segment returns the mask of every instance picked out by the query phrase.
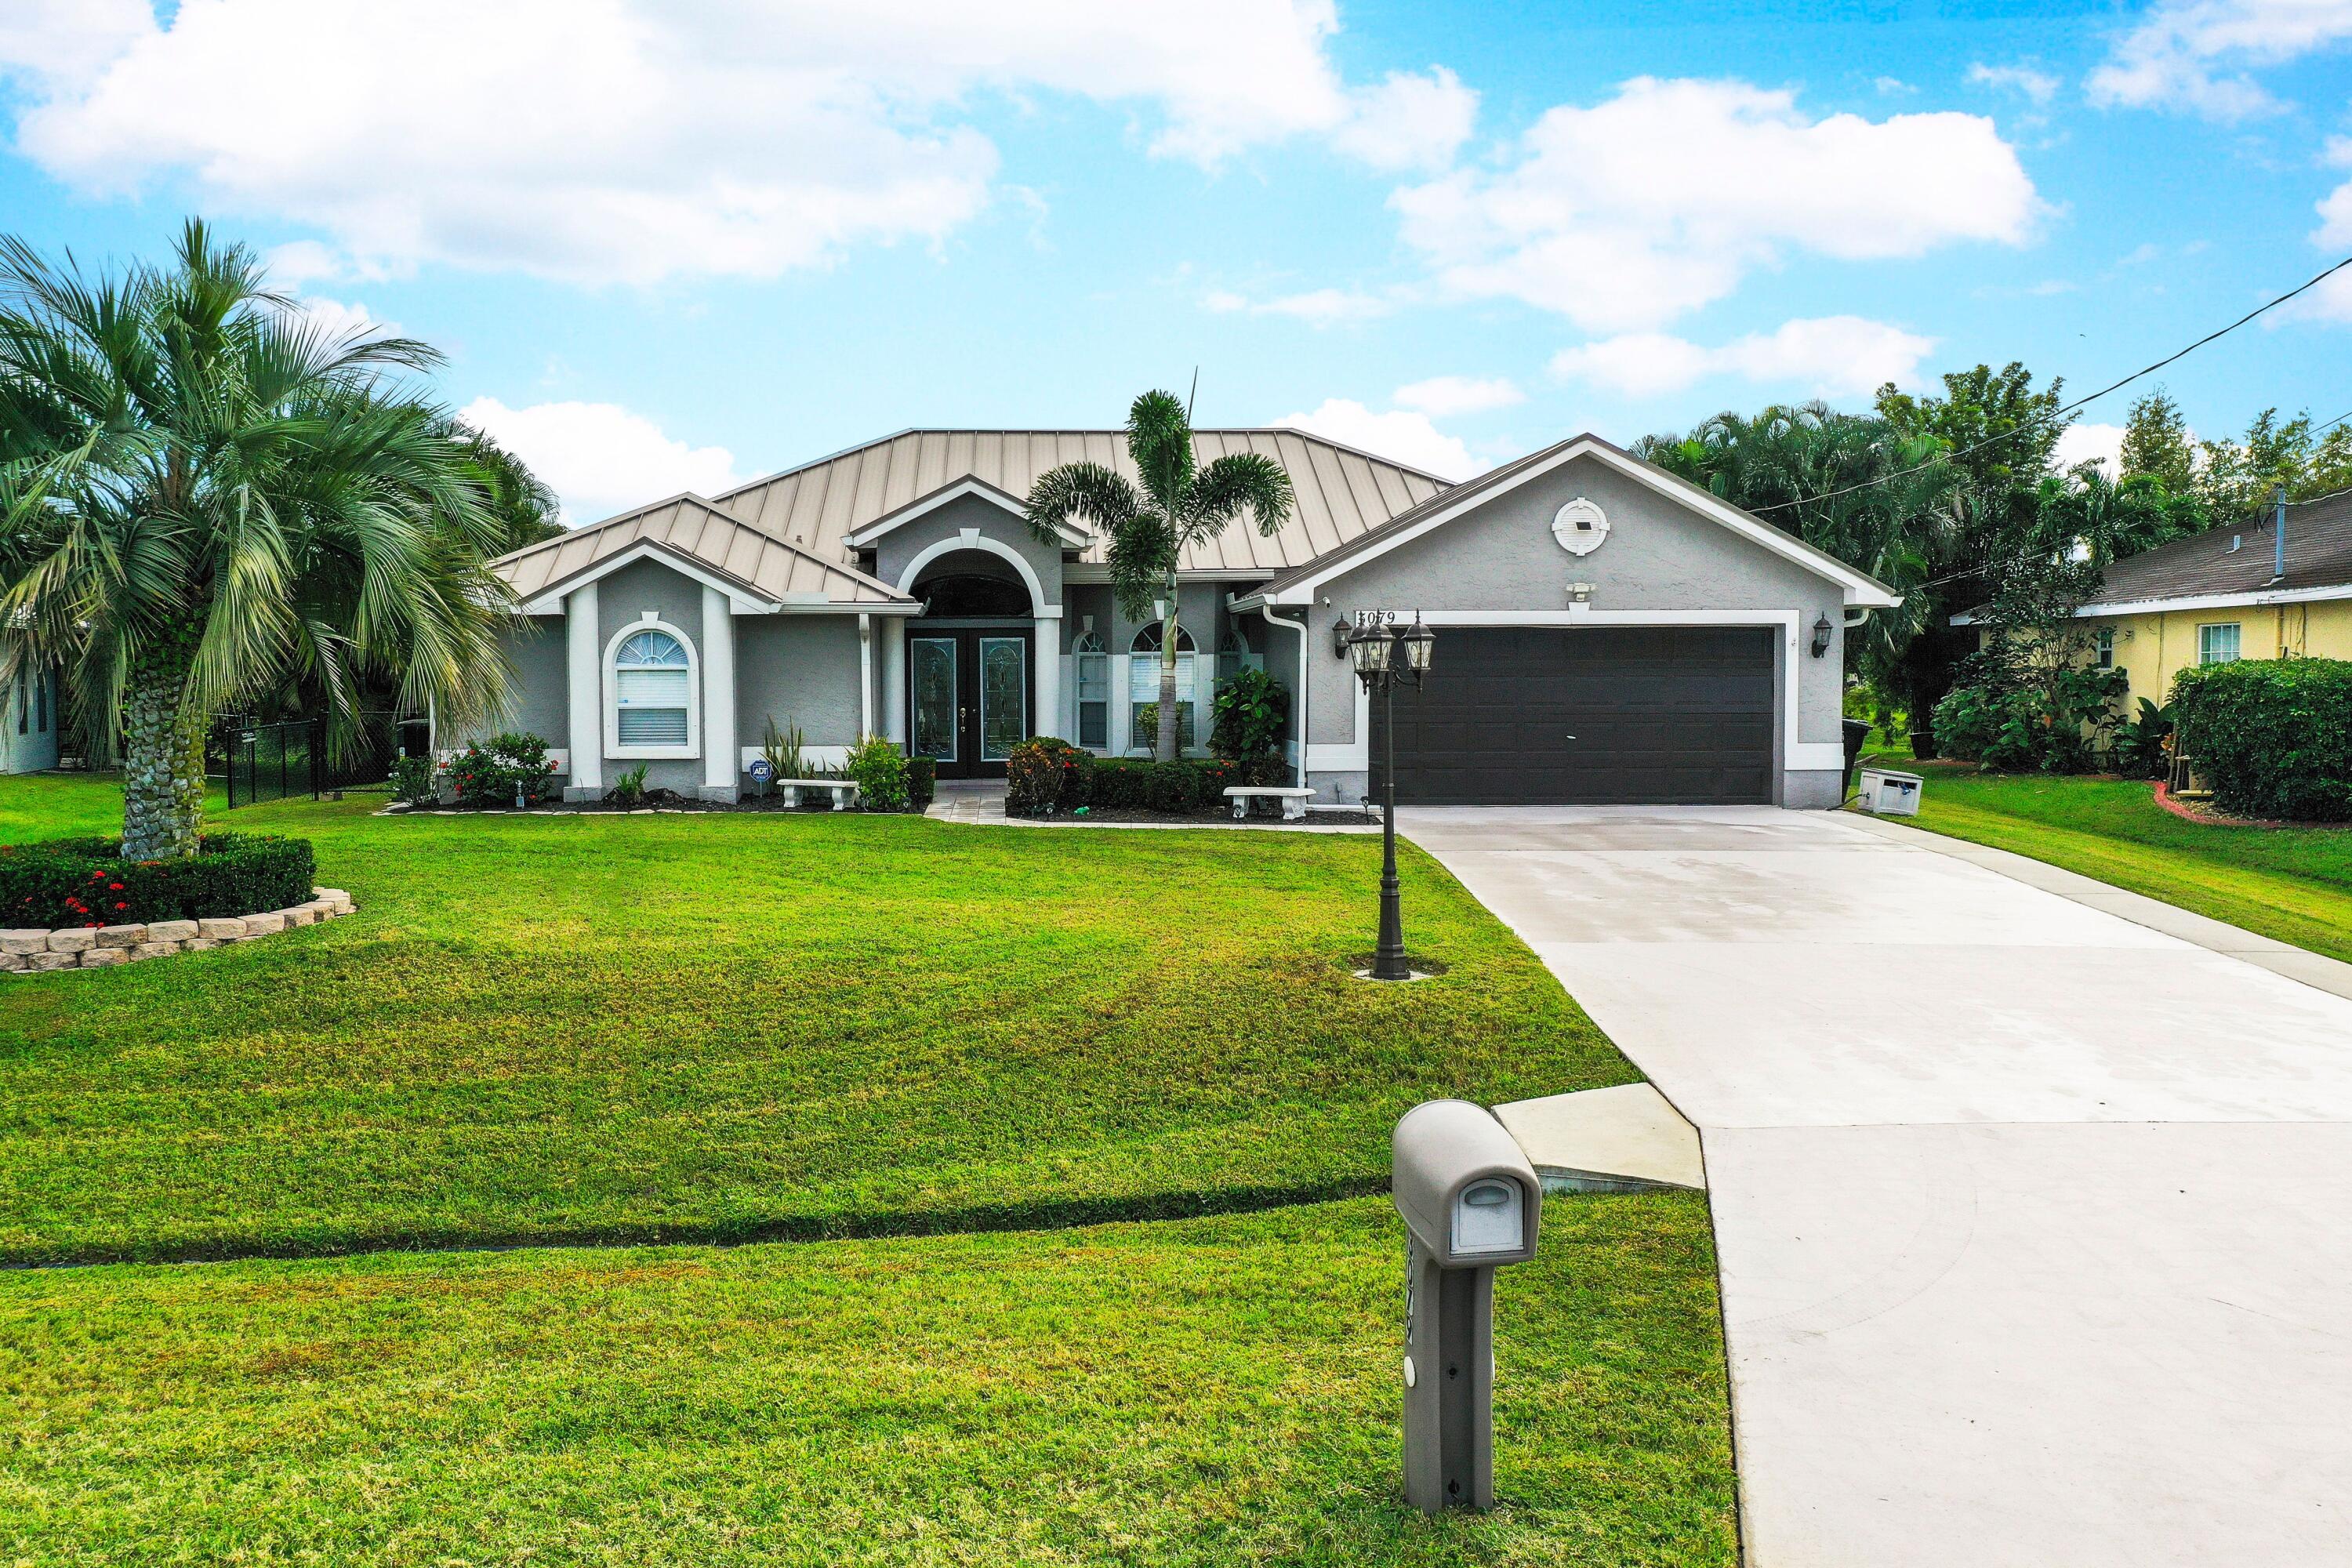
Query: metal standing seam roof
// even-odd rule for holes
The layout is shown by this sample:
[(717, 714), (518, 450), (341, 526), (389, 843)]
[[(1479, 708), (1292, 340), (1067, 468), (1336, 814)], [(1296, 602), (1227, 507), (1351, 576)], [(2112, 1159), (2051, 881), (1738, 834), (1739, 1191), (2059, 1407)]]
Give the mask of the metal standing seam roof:
[[(1039, 475), (1059, 464), (1090, 460), (1136, 479), (1122, 430), (906, 430), (722, 493), (713, 503), (759, 530), (827, 560), (854, 561), (848, 535), (969, 475), (1015, 497), (1025, 496)], [(1211, 429), (1195, 431), (1196, 453), (1203, 464), (1234, 452), (1260, 452), (1284, 466), (1297, 495), (1292, 517), (1272, 538), (1262, 536), (1247, 518), (1237, 520), (1214, 539), (1185, 550), (1179, 571), (1248, 574), (1286, 572), (1390, 521), (1449, 488), (1443, 479), (1313, 436), (1289, 429)], [(1079, 553), (1083, 563), (1105, 564), (1105, 541), (1096, 537)]]
[(680, 556), (740, 586), (747, 595), (772, 602), (809, 602), (814, 595), (838, 605), (905, 605), (912, 601), (869, 575), (755, 528), (700, 498), (683, 494), (527, 547), (494, 561), (493, 569), (526, 603), (614, 557), (643, 544)]
[(2287, 506), (2285, 574), (2274, 580), (2273, 513), (2266, 508), (2256, 522), (2231, 524), (2181, 539), (2113, 563), (2105, 571), (2096, 602), (2085, 609), (2095, 614), (2098, 604), (2121, 604), (2180, 597), (2242, 595), (2342, 587), (2352, 590), (2352, 493)]

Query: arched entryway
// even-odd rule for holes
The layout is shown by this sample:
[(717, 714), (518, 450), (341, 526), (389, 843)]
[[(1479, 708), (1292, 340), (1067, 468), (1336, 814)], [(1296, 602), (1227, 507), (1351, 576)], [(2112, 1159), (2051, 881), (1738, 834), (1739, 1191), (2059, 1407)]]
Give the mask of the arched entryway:
[(1042, 727), (1036, 718), (1039, 606), (1019, 563), (983, 550), (959, 549), (919, 563), (907, 591), (927, 606), (907, 627), (907, 709), (909, 753), (932, 757), (940, 778), (1002, 778), (1013, 747)]

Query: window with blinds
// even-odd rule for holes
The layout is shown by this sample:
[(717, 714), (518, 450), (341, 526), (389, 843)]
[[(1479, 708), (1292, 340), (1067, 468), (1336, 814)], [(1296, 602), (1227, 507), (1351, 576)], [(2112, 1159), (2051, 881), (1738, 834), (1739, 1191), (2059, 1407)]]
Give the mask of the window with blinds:
[(1108, 749), (1108, 716), (1110, 694), (1108, 657), (1100, 636), (1087, 632), (1075, 644), (1076, 679), (1078, 744), (1096, 751)]
[(692, 697), (691, 658), (678, 639), (659, 632), (642, 632), (626, 638), (614, 656), (614, 681), (617, 742), (624, 747), (684, 747), (689, 743), (689, 707)]

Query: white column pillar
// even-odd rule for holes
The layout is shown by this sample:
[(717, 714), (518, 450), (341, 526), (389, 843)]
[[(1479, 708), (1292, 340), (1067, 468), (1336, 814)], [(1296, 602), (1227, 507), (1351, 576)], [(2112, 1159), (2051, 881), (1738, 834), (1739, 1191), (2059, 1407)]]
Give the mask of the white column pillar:
[(904, 751), (909, 744), (906, 702), (906, 616), (894, 615), (882, 617), (881, 702), (886, 735)]
[(731, 802), (739, 798), (741, 763), (737, 734), (737, 681), (732, 614), (727, 595), (706, 586), (702, 591), (702, 675), (704, 782), (699, 793), (704, 799)]
[(1038, 735), (1061, 736), (1065, 728), (1061, 706), (1061, 605), (1041, 606), (1033, 624), (1034, 629), (1034, 645), (1035, 710), (1031, 718), (1031, 732)]
[(601, 631), (597, 584), (590, 582), (565, 596), (568, 689), (567, 731), (571, 782), (565, 795), (572, 799), (593, 799), (601, 796), (604, 729)]
[(861, 742), (868, 736), (876, 732), (874, 723), (875, 705), (874, 657), (872, 615), (860, 612), (858, 618), (860, 722), (858, 739)]

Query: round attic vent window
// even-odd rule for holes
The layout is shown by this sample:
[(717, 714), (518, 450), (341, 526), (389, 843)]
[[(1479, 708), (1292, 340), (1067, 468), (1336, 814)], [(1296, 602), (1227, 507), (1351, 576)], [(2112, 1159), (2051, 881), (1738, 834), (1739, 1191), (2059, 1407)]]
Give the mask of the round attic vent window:
[(1575, 555), (1582, 556), (1594, 551), (1606, 540), (1611, 525), (1601, 508), (1588, 499), (1580, 496), (1562, 506), (1556, 514), (1552, 525), (1552, 533), (1561, 547)]

